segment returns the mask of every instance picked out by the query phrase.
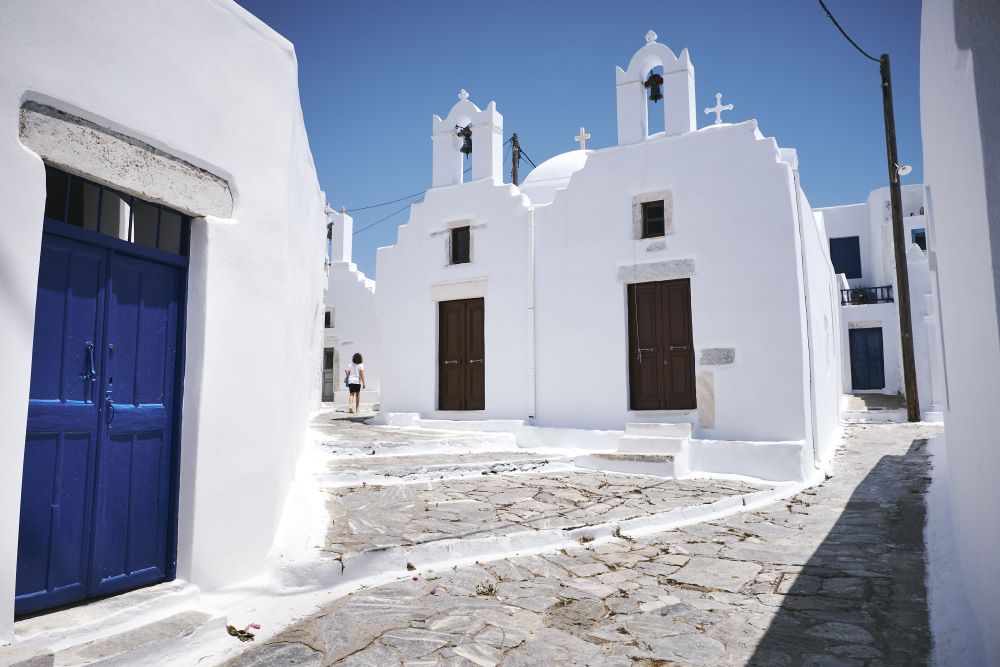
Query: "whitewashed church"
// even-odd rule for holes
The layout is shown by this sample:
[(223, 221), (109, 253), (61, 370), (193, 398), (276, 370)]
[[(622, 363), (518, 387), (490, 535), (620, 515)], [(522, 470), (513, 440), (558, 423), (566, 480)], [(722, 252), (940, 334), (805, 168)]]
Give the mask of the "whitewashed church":
[[(396, 244), (378, 250), (376, 300), (382, 344), (381, 396), (383, 417), (412, 412), (427, 420), (519, 420), (539, 426), (621, 430), (629, 423), (677, 424), (697, 440), (792, 445), (808, 468), (828, 455), (836, 439), (840, 388), (840, 293), (829, 258), (827, 236), (799, 184), (796, 152), (761, 134), (756, 121), (698, 127), (694, 69), (686, 49), (677, 56), (651, 32), (625, 69), (616, 70), (618, 144), (595, 151), (582, 147), (542, 162), (519, 186), (504, 182), (502, 173), (503, 119), (493, 101), (480, 110), (463, 90), (446, 118), (433, 117), (433, 186), (399, 229)], [(663, 133), (649, 133), (649, 108), (663, 113)], [(463, 181), (463, 156), (471, 148), (471, 175)], [(646, 97), (662, 92), (662, 102), (650, 106)]]

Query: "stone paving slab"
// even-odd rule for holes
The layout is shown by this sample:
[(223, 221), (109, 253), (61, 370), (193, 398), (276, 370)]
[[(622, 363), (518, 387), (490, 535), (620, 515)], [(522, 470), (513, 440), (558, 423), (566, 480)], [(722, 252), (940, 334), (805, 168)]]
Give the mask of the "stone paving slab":
[[(347, 595), (228, 663), (233, 666), (264, 665), (545, 665), (549, 667), (588, 665), (919, 665), (928, 663), (930, 646), (924, 578), (923, 497), (928, 481), (923, 439), (938, 434), (938, 427), (905, 424), (848, 426), (845, 447), (837, 451), (834, 477), (791, 498), (757, 510), (640, 538), (624, 535), (550, 553), (518, 556), (439, 571), (415, 571), (407, 578)], [(549, 501), (537, 497), (560, 483), (542, 476), (534, 483), (512, 484), (512, 504)], [(483, 502), (473, 487), (436, 489), (443, 498), (470, 494), (472, 502)], [(591, 481), (568, 486), (587, 500)], [(620, 488), (614, 498), (646, 498), (643, 488), (632, 494)], [(517, 500), (527, 489), (534, 493), (529, 500)]]
[(553, 529), (569, 529), (631, 520), (681, 508), (708, 504), (733, 496), (748, 494), (774, 487), (722, 480), (678, 480), (594, 471), (573, 470), (550, 474), (483, 475), (425, 483), (385, 486), (371, 485), (327, 490), (327, 509), (332, 519), (323, 551), (334, 558), (392, 547), (408, 546), (446, 539), (482, 538)]

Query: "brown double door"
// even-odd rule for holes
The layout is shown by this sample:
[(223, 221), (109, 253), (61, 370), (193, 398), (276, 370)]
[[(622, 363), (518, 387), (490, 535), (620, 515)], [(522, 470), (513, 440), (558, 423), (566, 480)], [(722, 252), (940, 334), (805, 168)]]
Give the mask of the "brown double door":
[(439, 391), (438, 410), (485, 410), (484, 298), (439, 302)]
[(628, 305), (630, 410), (668, 410), (691, 409), (696, 407), (690, 290), (689, 279), (643, 283), (628, 285), (627, 297)]

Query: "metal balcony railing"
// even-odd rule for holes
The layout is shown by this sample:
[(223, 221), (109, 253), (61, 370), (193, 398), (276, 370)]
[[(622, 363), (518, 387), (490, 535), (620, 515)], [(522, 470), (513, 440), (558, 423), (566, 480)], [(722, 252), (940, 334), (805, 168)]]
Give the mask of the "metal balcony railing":
[(885, 303), (890, 303), (894, 301), (892, 288), (891, 284), (886, 286), (850, 288), (841, 290), (841, 305), (855, 305)]

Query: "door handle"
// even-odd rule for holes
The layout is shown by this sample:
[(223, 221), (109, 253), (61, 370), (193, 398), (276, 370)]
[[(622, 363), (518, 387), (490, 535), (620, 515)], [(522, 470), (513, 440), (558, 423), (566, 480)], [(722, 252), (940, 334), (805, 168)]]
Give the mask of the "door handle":
[(654, 352), (656, 348), (654, 347), (650, 347), (652, 348), (639, 348), (639, 352)]
[(109, 428), (115, 417), (115, 406), (112, 397), (112, 391), (107, 389), (105, 400), (105, 414), (106, 424)]
[(85, 345), (85, 373), (80, 376), (87, 384), (84, 392), (88, 398), (91, 394), (91, 384), (96, 380), (97, 376), (95, 368), (94, 355), (94, 344), (88, 341)]
[(672, 351), (687, 350), (689, 346), (671, 346), (668, 348)]
[(445, 360), (444, 363), (444, 365), (454, 364), (458, 364), (460, 362), (457, 360)]
[(483, 363), (483, 359), (470, 359), (468, 363), (470, 364), (479, 363)]
[(88, 341), (85, 345), (85, 368), (86, 366), (85, 374), (80, 377), (86, 380), (91, 381), (95, 380), (97, 376), (95, 368), (94, 355), (94, 344)]

